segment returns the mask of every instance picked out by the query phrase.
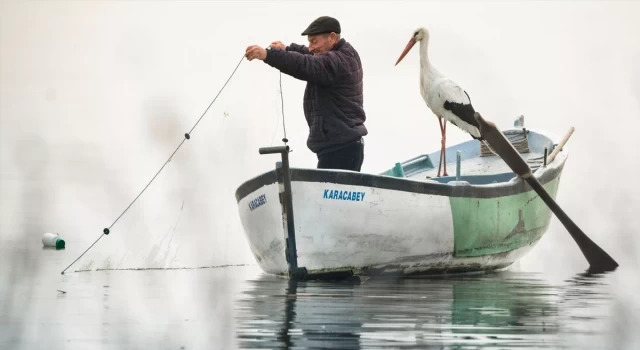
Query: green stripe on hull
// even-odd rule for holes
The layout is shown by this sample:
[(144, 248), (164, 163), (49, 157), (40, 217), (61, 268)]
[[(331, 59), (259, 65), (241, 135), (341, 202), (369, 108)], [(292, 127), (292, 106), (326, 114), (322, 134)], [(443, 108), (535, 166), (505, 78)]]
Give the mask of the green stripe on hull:
[[(540, 238), (548, 227), (552, 213), (536, 192), (532, 190), (525, 193), (495, 198), (475, 198), (451, 197), (450, 201), (453, 219), (454, 235), (454, 255), (458, 257), (473, 257), (507, 252), (524, 246)], [(543, 185), (550, 195), (555, 199), (559, 181), (559, 177)]]

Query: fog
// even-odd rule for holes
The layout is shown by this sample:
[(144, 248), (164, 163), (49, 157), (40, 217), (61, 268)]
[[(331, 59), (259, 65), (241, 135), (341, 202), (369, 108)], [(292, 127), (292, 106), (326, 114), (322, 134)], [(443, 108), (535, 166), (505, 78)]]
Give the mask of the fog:
[[(363, 63), (367, 135), (363, 172), (379, 173), (398, 162), (439, 148), (440, 137), (437, 119), (427, 108), (419, 93), (418, 50), (414, 50), (397, 66), (393, 65), (416, 27), (425, 26), (431, 31), (430, 56), (434, 66), (466, 88), (478, 112), (505, 128), (523, 113), (526, 127), (545, 129), (561, 137), (572, 125), (576, 129), (566, 147), (571, 153), (561, 180), (557, 201), (588, 235), (624, 266), (638, 266), (638, 188), (631, 183), (638, 169), (640, 110), (640, 23), (640, 2), (380, 2), (354, 2), (92, 1), (3, 1), (0, 5), (0, 186), (3, 199), (0, 214), (0, 240), (4, 250), (39, 244), (43, 232), (58, 232), (66, 239), (68, 249), (80, 254), (108, 228), (146, 185), (194, 125), (236, 66), (249, 44), (266, 45), (272, 41), (306, 43), (300, 33), (316, 17), (327, 14), (340, 19), (344, 38), (358, 50)], [(189, 267), (255, 263), (242, 231), (233, 192), (242, 182), (274, 167), (277, 156), (259, 156), (257, 148), (280, 143), (283, 133), (277, 70), (259, 61), (245, 61), (191, 135), (153, 183), (113, 227), (71, 270)], [(559, 267), (579, 271), (587, 267), (583, 255), (555, 217), (549, 231), (517, 268), (552, 272)], [(282, 75), (286, 131), (292, 147), (292, 167), (315, 167), (317, 159), (306, 147), (307, 128), (302, 109), (304, 82)], [(450, 126), (447, 137), (448, 145), (470, 139), (465, 133)], [(61, 270), (79, 255), (69, 255)], [(25, 263), (14, 261), (12, 268), (23, 268)]]

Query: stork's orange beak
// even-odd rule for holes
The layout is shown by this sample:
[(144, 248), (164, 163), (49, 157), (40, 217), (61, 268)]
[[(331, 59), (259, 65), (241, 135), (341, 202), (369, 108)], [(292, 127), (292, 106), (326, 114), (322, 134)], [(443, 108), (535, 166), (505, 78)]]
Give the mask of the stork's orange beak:
[(413, 38), (411, 38), (405, 48), (403, 52), (402, 52), (395, 65), (397, 65), (406, 55), (416, 43), (416, 40)]

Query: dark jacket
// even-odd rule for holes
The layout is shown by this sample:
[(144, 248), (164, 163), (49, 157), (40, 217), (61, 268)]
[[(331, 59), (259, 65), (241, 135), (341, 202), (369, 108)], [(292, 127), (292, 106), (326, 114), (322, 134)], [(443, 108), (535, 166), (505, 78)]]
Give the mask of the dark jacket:
[(310, 150), (318, 154), (339, 148), (369, 134), (364, 124), (366, 117), (363, 107), (363, 71), (359, 55), (353, 47), (342, 38), (332, 50), (318, 55), (309, 54), (308, 48), (302, 45), (292, 44), (284, 50), (267, 50), (267, 56), (264, 62), (286, 74), (307, 82), (304, 95), (303, 108), (308, 125), (310, 129), (307, 144)]

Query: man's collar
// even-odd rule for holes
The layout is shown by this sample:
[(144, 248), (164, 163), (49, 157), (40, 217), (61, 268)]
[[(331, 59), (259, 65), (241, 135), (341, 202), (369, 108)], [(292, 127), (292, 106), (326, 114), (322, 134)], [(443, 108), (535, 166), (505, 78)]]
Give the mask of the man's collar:
[(344, 38), (342, 38), (333, 46), (332, 50), (336, 50), (343, 46), (345, 42), (346, 42)]

